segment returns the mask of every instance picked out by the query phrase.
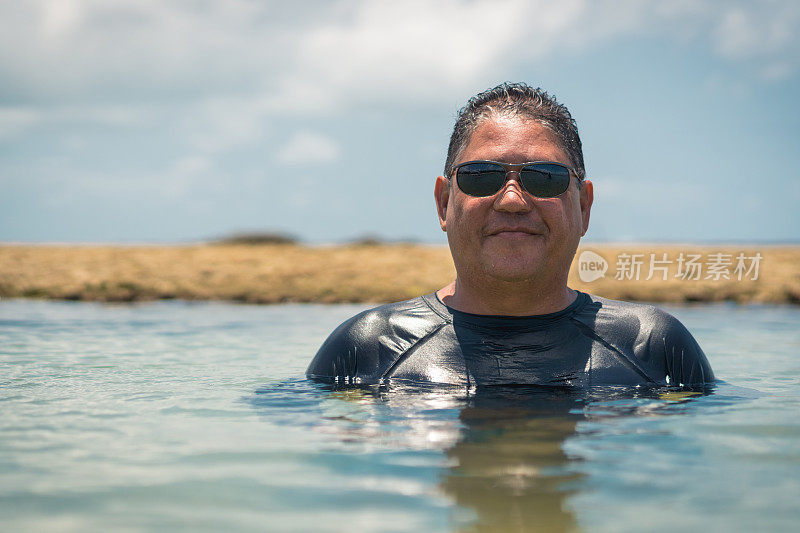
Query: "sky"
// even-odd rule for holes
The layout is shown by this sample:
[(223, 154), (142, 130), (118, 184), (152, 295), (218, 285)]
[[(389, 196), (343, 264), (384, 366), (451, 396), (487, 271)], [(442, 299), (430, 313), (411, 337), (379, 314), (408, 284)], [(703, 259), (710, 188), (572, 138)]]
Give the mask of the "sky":
[(455, 114), (470, 96), (505, 81), (523, 81), (548, 91), (569, 107), (580, 129), (588, 178), (594, 182), (595, 200), (587, 240), (598, 242), (800, 242), (800, 4), (796, 0), (732, 1), (657, 0), (461, 1), (334, 1), (0, 0), (0, 242), (162, 243), (204, 241), (244, 230), (287, 233), (309, 243), (343, 242), (367, 236), (444, 244), (433, 201), (433, 182), (442, 169)]

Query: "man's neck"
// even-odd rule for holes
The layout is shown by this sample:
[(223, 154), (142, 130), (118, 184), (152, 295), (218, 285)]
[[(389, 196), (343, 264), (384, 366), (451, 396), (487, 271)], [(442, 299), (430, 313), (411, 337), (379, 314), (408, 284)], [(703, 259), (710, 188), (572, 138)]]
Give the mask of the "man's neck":
[(438, 298), (449, 306), (459, 311), (483, 315), (526, 316), (547, 314), (561, 311), (570, 305), (578, 297), (576, 291), (568, 288), (565, 283), (560, 285), (557, 289), (537, 287), (525, 284), (507, 283), (502, 282), (493, 284), (490, 289), (484, 285), (478, 292), (457, 278), (453, 283), (437, 291)]

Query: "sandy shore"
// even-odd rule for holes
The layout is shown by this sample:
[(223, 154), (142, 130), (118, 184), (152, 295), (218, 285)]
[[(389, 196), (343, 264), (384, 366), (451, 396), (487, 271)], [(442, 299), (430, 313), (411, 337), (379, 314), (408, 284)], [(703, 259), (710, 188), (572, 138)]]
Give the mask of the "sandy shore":
[[(116, 302), (165, 299), (218, 300), (256, 303), (300, 302), (386, 302), (411, 298), (448, 284), (456, 275), (446, 246), (398, 245), (314, 247), (289, 244), (251, 245), (130, 246), (108, 246), (0, 245), (0, 297), (16, 297)], [(726, 301), (800, 304), (800, 246), (727, 246), (602, 245), (581, 247), (571, 269), (570, 287), (615, 299), (662, 302)], [(603, 259), (607, 264), (605, 276), (593, 281), (581, 281), (580, 269), (582, 264), (585, 276), (602, 268)], [(693, 256), (697, 270), (686, 269), (686, 260)], [(601, 257), (583, 254), (588, 249)], [(756, 280), (753, 267), (759, 266)], [(635, 265), (639, 264), (638, 280)]]

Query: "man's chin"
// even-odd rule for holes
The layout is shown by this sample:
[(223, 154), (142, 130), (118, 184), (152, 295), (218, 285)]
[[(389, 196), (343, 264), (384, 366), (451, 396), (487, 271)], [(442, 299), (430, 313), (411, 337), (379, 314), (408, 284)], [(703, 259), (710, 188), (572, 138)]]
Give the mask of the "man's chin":
[(541, 237), (528, 235), (525, 239), (515, 237), (510, 239), (490, 237), (485, 243), (484, 250), (484, 263), (487, 267), (486, 274), (496, 278), (512, 281), (528, 279), (537, 275), (542, 268), (545, 251)]
[(524, 282), (533, 279), (539, 278), (541, 274), (542, 266), (538, 261), (524, 260), (520, 257), (513, 257), (504, 259), (498, 258), (494, 258), (487, 266), (485, 274), (489, 277), (502, 281), (509, 282)]

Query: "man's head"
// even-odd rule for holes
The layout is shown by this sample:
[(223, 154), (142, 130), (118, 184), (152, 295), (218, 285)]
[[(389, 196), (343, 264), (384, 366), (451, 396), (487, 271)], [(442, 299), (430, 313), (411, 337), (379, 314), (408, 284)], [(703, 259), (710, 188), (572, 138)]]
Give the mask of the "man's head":
[[(584, 168), (581, 145), (576, 126), (567, 109), (543, 91), (520, 84), (504, 84), (473, 97), (459, 114), (451, 140), (444, 176), (437, 178), (435, 194), (442, 229), (447, 232), (454, 263), (460, 280), (474, 286), (488, 286), (494, 281), (537, 284), (543, 287), (565, 287), (569, 267), (581, 237), (587, 231), (593, 195), (592, 183), (584, 180)], [(509, 172), (504, 186), (493, 196), (470, 196), (459, 188), (453, 170), (460, 162), (486, 160), (515, 164), (537, 161), (553, 161), (573, 168), (566, 191), (555, 197), (542, 198), (532, 195), (521, 185), (519, 172)]]
[(540, 88), (533, 88), (523, 83), (504, 83), (470, 98), (464, 107), (459, 110), (457, 118), (450, 140), (444, 171), (444, 176), (450, 176), (457, 159), (468, 143), (473, 132), (486, 119), (496, 117), (518, 117), (539, 122), (554, 133), (569, 157), (571, 164), (578, 172), (581, 179), (585, 178), (585, 170), (581, 142), (576, 124), (566, 106), (562, 105)]

